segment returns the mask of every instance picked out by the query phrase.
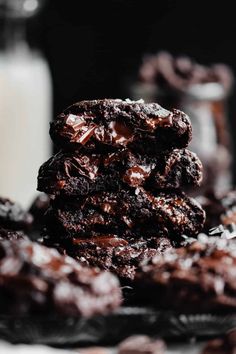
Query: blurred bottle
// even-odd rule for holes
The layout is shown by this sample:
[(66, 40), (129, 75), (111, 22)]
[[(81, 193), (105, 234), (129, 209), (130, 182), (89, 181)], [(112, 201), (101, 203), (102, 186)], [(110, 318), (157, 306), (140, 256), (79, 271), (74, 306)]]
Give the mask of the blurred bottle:
[(51, 80), (48, 66), (44, 58), (37, 52), (33, 52), (29, 47), (26, 40), (24, 31), (25, 19), (35, 13), (41, 5), (40, 0), (0, 0), (0, 162), (1, 166), (0, 183), (0, 195), (6, 196), (18, 201), (25, 207), (29, 206), (35, 196), (38, 167), (50, 156), (50, 142), (48, 133), (49, 123), (51, 116), (52, 99)]
[(177, 108), (182, 110), (190, 116), (193, 128), (193, 140), (188, 148), (197, 153), (203, 164), (204, 170), (204, 174), (203, 183), (201, 189), (196, 190), (197, 194), (201, 193), (210, 189), (216, 192), (218, 191), (222, 192), (231, 188), (232, 180), (232, 156), (231, 137), (229, 131), (228, 123), (227, 100), (231, 90), (233, 82), (233, 75), (227, 66), (221, 64), (217, 64), (210, 67), (205, 67), (197, 64), (187, 57), (173, 58), (169, 53), (161, 52), (159, 54), (147, 57), (140, 68), (138, 82), (132, 85), (131, 90), (132, 99), (138, 99), (141, 97), (150, 102), (157, 102), (167, 108)]

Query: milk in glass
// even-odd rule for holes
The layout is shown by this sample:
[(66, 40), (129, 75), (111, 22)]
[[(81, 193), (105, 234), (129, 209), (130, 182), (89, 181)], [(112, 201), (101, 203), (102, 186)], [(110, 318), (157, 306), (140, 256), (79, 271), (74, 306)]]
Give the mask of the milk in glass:
[(42, 56), (38, 53), (31, 51), (27, 44), (24, 40), (23, 36), (19, 37), (19, 28), (14, 29), (14, 18), (6, 26), (11, 26), (10, 31), (6, 31), (4, 39), (2, 34), (0, 52), (0, 164), (1, 168), (0, 177), (0, 196), (8, 197), (21, 203), (24, 207), (28, 207), (35, 195), (36, 191), (37, 175), (39, 167), (50, 156), (50, 144), (48, 132), (51, 115), (51, 101), (52, 101), (50, 73), (46, 62)]

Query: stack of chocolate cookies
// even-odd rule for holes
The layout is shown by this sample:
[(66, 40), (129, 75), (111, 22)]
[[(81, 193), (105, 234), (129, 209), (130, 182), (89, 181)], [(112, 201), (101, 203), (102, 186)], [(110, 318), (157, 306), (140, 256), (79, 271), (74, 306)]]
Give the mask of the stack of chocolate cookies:
[(164, 109), (156, 103), (146, 103), (139, 101), (104, 99), (105, 100), (83, 101), (71, 106), (55, 119), (50, 128), (51, 138), (61, 150), (40, 167), (38, 179), (38, 189), (50, 195), (51, 201), (45, 218), (46, 234), (44, 241), (47, 245), (54, 246), (82, 262), (113, 271), (122, 279), (132, 279), (140, 261), (153, 256), (181, 243), (182, 235), (193, 237), (199, 233), (203, 227), (205, 215), (200, 205), (193, 199), (185, 195), (181, 188), (188, 186), (199, 185), (202, 179), (202, 166), (197, 156), (186, 149), (192, 137), (191, 123), (187, 115), (178, 110), (169, 111)]

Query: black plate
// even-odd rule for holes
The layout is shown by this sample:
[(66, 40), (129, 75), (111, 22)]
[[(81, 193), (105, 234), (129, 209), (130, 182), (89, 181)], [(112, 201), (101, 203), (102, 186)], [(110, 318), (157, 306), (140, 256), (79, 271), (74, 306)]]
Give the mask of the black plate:
[(226, 316), (209, 314), (178, 314), (171, 312), (162, 312), (147, 308), (122, 307), (111, 315), (94, 317), (89, 319), (79, 318), (51, 317), (50, 318), (40, 317), (31, 318), (27, 317), (0, 317), (0, 337), (14, 343), (35, 343), (59, 345), (85, 344), (114, 344), (130, 335), (139, 333), (159, 336), (171, 339), (197, 337), (208, 337), (220, 335), (233, 328), (236, 327), (236, 314)]

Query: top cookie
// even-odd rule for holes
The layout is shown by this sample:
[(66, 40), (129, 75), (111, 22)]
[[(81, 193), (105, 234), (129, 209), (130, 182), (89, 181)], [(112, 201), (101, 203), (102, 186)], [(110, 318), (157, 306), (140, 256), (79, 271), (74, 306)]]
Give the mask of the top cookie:
[(171, 111), (166, 110), (156, 103), (144, 103), (144, 100), (135, 101), (115, 99), (104, 99), (102, 100), (82, 101), (74, 104), (69, 107), (52, 122), (50, 128), (50, 134), (53, 141), (61, 147), (65, 149), (72, 149), (77, 150), (84, 146), (87, 149), (94, 149), (101, 151), (111, 151), (125, 147), (144, 153), (153, 153), (163, 150), (171, 150), (175, 148), (185, 148), (189, 143), (192, 136), (192, 129), (189, 117), (184, 113), (175, 109)]

